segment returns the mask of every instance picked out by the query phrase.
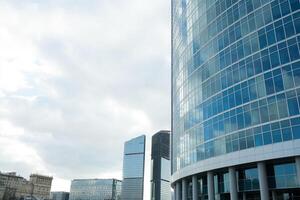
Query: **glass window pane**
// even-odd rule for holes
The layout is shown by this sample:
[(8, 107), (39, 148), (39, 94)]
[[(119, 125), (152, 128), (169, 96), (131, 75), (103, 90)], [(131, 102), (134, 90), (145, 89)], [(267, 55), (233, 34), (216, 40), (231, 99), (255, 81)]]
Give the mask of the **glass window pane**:
[(275, 130), (277, 131), (272, 131), (272, 133), (273, 143), (282, 142), (282, 139), (280, 130)]
[(296, 126), (292, 128), (293, 132), (293, 138), (296, 139), (300, 139), (300, 126)]
[(264, 145), (271, 144), (272, 142), (271, 133), (269, 132), (265, 132), (267, 133), (263, 133)]
[(257, 135), (255, 135), (255, 146), (259, 146), (263, 145), (263, 139), (261, 134)]
[(282, 129), (282, 133), (283, 141), (287, 141), (292, 139), (292, 132), (290, 128), (284, 128), (286, 129)]
[(288, 105), (290, 116), (296, 115), (299, 114), (299, 108), (298, 103), (296, 98), (291, 98), (293, 99), (288, 99)]

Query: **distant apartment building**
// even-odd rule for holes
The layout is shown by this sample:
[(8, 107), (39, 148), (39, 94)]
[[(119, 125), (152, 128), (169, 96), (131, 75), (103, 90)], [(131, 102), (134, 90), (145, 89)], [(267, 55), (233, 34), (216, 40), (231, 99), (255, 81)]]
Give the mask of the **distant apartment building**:
[(16, 200), (28, 198), (33, 198), (39, 200), (43, 200), (50, 199), (50, 193), (52, 181), (52, 177), (35, 174), (30, 175), (30, 179), (29, 181), (22, 177), (17, 175), (16, 174), (15, 172), (7, 173), (1, 173), (0, 171), (0, 199), (3, 200)]
[(55, 192), (51, 192), (50, 197), (51, 200), (69, 200), (69, 192), (57, 191)]
[(122, 183), (120, 180), (114, 179), (76, 179), (72, 181), (69, 199), (72, 200), (120, 200), (121, 198), (121, 187)]
[(137, 137), (125, 142), (124, 149), (123, 171), (122, 196), (122, 200), (143, 200), (144, 184), (144, 171), (145, 151), (145, 147), (146, 137), (147, 136), (144, 135)]
[(171, 198), (170, 181), (171, 172), (170, 159), (170, 131), (168, 131), (162, 130), (152, 136), (151, 160), (151, 200), (170, 200)]
[(33, 188), (33, 195), (39, 199), (50, 199), (50, 195), (52, 180), (54, 178), (47, 176), (45, 176), (37, 174), (32, 174), (31, 173), (29, 182), (31, 182), (32, 183), (34, 187)]

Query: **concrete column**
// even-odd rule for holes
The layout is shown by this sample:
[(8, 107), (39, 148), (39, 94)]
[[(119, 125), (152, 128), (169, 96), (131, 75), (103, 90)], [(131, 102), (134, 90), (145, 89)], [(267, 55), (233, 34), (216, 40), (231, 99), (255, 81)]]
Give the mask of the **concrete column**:
[(192, 178), (192, 200), (198, 200), (198, 182), (197, 175), (194, 175)]
[(300, 186), (300, 156), (296, 157), (295, 158), (296, 168), (297, 172), (298, 182), (298, 186)]
[(230, 192), (230, 199), (233, 200), (238, 200), (237, 184), (236, 173), (235, 168), (233, 167), (229, 167), (229, 176)]
[(264, 162), (261, 162), (257, 163), (259, 179), (260, 191), (261, 200), (269, 200), (269, 192), (267, 179), (266, 164)]
[(272, 191), (272, 200), (277, 200), (277, 196), (276, 191)]
[(215, 200), (214, 187), (214, 181), (213, 172), (207, 172), (207, 180), (208, 196), (208, 200)]
[(243, 200), (247, 200), (245, 191), (243, 194)]
[(180, 181), (178, 181), (176, 182), (175, 191), (175, 200), (181, 200), (181, 185)]
[(186, 179), (182, 179), (182, 200), (187, 200), (187, 186)]

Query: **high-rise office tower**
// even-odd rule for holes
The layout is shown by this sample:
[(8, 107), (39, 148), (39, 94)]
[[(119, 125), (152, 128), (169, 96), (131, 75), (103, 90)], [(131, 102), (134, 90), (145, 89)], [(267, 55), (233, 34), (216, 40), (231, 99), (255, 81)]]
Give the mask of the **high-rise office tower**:
[(176, 199), (229, 199), (233, 200), (242, 199), (291, 199), (300, 196), (300, 58), (299, 50), (300, 46), (300, 0), (172, 0), (172, 143), (172, 185), (175, 191)]
[(171, 200), (170, 179), (171, 174), (170, 167), (170, 131), (168, 131), (162, 130), (152, 136), (151, 160), (151, 200)]
[(146, 137), (147, 136), (144, 135), (137, 137), (125, 142), (124, 148), (123, 171), (122, 194), (121, 192), (122, 200), (143, 200), (144, 182), (144, 171), (145, 151), (145, 147)]
[(74, 179), (76, 180), (72, 180), (69, 198), (71, 200), (119, 200), (121, 199), (120, 194), (121, 196), (121, 186), (122, 182), (120, 180), (112, 179)]

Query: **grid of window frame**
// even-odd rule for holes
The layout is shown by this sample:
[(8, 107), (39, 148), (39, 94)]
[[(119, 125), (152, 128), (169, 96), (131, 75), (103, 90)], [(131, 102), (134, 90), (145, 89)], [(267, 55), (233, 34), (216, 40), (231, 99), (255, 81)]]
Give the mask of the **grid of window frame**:
[[(300, 12), (300, 0), (187, 0), (173, 0), (172, 15), (173, 32), (172, 37), (173, 49), (172, 53), (173, 121), (173, 172), (188, 165), (201, 160), (231, 152), (294, 139), (299, 139), (300, 130), (297, 126), (291, 125), (285, 128), (271, 131), (271, 142), (268, 142), (266, 134), (255, 133), (242, 137), (243, 133), (258, 127), (262, 127), (272, 123), (279, 123), (290, 118), (299, 116), (300, 98)], [(234, 138), (236, 134), (241, 135), (241, 140), (238, 136), (238, 149)], [(259, 142), (260, 137), (264, 138)]]

